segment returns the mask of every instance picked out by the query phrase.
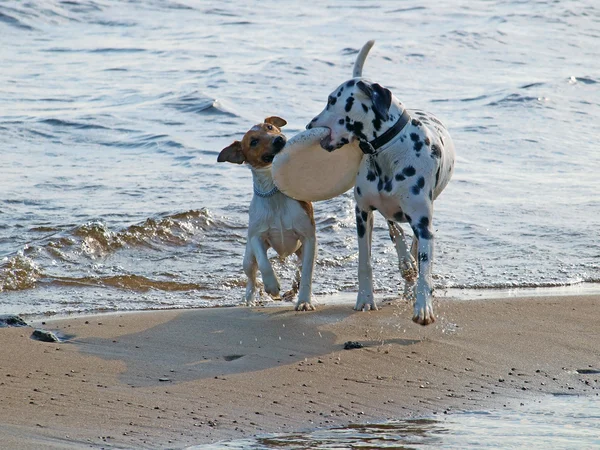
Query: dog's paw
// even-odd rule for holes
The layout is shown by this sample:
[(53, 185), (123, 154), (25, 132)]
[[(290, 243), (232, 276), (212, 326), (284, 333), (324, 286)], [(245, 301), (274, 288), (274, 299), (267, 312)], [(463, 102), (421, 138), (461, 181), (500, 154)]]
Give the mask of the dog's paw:
[(314, 305), (309, 300), (307, 301), (299, 301), (296, 303), (295, 310), (298, 311), (314, 311), (315, 309)]
[(273, 279), (263, 280), (264, 288), (265, 292), (274, 298), (279, 298), (280, 292), (280, 286), (279, 282), (276, 277), (271, 278)]
[(399, 266), (402, 278), (404, 279), (406, 283), (410, 284), (414, 284), (416, 282), (418, 275), (418, 271), (416, 263), (411, 256), (410, 260), (405, 260), (400, 263)]
[(434, 315), (432, 306), (428, 305), (421, 307), (415, 305), (412, 321), (416, 323), (425, 326), (434, 323), (436, 319)]
[(372, 298), (366, 299), (362, 299), (358, 298), (356, 303), (354, 307), (354, 310), (359, 311), (363, 311), (376, 310), (378, 309), (375, 303), (375, 302)]

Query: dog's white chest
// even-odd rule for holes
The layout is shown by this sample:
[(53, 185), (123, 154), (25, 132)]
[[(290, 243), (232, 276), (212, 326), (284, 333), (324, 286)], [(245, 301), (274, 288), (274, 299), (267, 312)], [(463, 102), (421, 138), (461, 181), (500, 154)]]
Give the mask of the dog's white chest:
[(253, 235), (259, 235), (282, 257), (286, 257), (297, 251), (301, 244), (300, 235), (306, 235), (311, 225), (310, 220), (298, 203), (282, 195), (282, 193), (270, 199), (258, 198), (253, 199), (250, 209), (249, 233)]

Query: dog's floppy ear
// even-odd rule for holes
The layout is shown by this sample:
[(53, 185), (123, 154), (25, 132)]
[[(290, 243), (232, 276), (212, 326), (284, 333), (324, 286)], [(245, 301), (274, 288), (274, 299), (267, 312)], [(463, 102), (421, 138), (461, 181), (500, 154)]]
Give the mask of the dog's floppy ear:
[(245, 159), (240, 141), (234, 141), (232, 144), (222, 150), (219, 155), (217, 161), (220, 162), (228, 162), (232, 163), (241, 164), (245, 161)]
[(386, 122), (388, 119), (388, 112), (392, 102), (392, 95), (390, 90), (376, 83), (368, 84), (361, 80), (356, 83), (357, 87), (367, 95), (372, 100), (373, 112)]
[(264, 122), (270, 124), (274, 125), (280, 128), (286, 125), (287, 121), (277, 116), (270, 116), (265, 119)]

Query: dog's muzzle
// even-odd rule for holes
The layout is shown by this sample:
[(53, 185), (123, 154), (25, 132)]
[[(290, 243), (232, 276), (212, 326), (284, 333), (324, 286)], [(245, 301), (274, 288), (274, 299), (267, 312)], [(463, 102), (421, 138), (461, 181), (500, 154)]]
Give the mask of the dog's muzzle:
[(274, 158), (285, 146), (287, 142), (285, 137), (281, 136), (277, 136), (272, 143), (272, 152), (262, 156), (262, 160), (267, 163), (272, 163)]

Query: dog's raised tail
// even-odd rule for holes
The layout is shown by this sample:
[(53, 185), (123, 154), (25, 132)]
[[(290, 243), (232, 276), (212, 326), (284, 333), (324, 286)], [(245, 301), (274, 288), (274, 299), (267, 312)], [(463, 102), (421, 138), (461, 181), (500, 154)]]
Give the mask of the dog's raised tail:
[(374, 40), (370, 40), (365, 43), (357, 56), (354, 66), (353, 71), (353, 77), (362, 77), (362, 72), (365, 61), (370, 50), (373, 46), (375, 42)]

